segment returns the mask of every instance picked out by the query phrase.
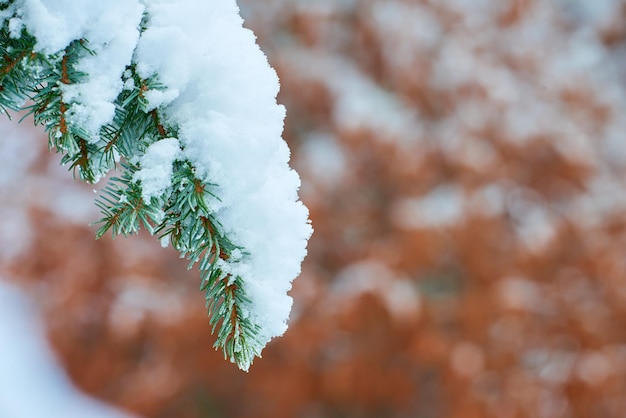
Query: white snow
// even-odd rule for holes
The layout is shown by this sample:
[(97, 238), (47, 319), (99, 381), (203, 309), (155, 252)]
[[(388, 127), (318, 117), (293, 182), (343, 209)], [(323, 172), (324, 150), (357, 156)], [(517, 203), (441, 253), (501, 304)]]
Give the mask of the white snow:
[(62, 417), (107, 418), (129, 418), (130, 416), (88, 397), (77, 390), (58, 364), (44, 338), (38, 315), (34, 310), (32, 305), (18, 289), (0, 280), (0, 371), (0, 416), (15, 418), (43, 418), (52, 415)]
[(215, 194), (220, 198), (211, 203), (224, 233), (245, 250), (246, 256), (230, 266), (231, 273), (242, 277), (251, 302), (248, 308), (253, 321), (262, 326), (260, 340), (266, 342), (284, 332), (292, 301), (287, 294), (293, 278), (299, 274), (301, 261), (306, 253), (306, 242), (312, 230), (307, 222), (308, 210), (296, 199), (300, 181), (298, 175), (288, 167), (289, 150), (281, 138), (285, 109), (276, 103), (279, 84), (277, 76), (256, 44), (253, 33), (244, 28), (235, 2), (230, 0), (214, 1), (205, 4), (190, 0), (176, 1), (154, 0), (144, 2), (152, 26), (141, 35), (136, 53), (142, 75), (158, 74), (168, 91), (177, 93), (166, 109), (167, 116), (178, 123), (183, 155), (193, 163), (199, 175), (209, 183), (218, 185)]
[[(178, 128), (179, 137), (162, 140), (150, 146), (140, 161), (142, 167), (135, 177), (143, 186), (143, 197), (147, 199), (165, 192), (171, 185), (172, 162), (176, 159), (187, 159), (193, 164), (200, 179), (216, 187), (211, 192), (217, 196), (210, 204), (224, 234), (236, 245), (244, 249), (244, 256), (228, 266), (229, 271), (242, 277), (250, 304), (246, 307), (253, 321), (261, 326), (259, 339), (262, 345), (284, 332), (292, 301), (287, 294), (305, 256), (307, 241), (312, 232), (307, 209), (298, 199), (299, 177), (289, 166), (290, 152), (282, 137), (285, 108), (275, 102), (279, 87), (278, 77), (256, 43), (254, 34), (243, 26), (235, 0), (215, 0), (208, 2), (193, 0), (113, 0), (105, 2), (90, 0), (17, 0), (9, 10), (0, 13), (0, 20), (10, 18), (15, 10), (28, 31), (37, 37), (36, 50), (51, 53), (61, 51), (74, 40), (84, 38), (96, 54), (81, 60), (77, 67), (88, 74), (83, 83), (63, 87), (64, 99), (71, 103), (68, 120), (93, 135), (94, 142), (101, 126), (111, 121), (114, 113), (114, 100), (124, 87), (122, 75), (132, 60), (142, 78), (156, 75), (165, 90), (147, 92), (146, 96), (152, 108), (159, 107), (166, 120)], [(143, 13), (148, 14), (147, 29), (140, 35), (138, 29)], [(12, 22), (13, 30), (20, 22)]]
[(87, 47), (96, 55), (88, 55), (80, 61), (77, 69), (88, 75), (80, 84), (62, 86), (65, 101), (69, 103), (68, 121), (82, 128), (89, 133), (95, 142), (98, 138), (99, 129), (113, 119), (115, 108), (113, 103), (123, 86), (121, 75), (130, 63), (139, 34), (138, 28), (144, 8), (137, 1), (117, 0), (100, 1), (96, 0), (18, 0), (13, 4), (26, 28), (37, 39), (36, 50), (48, 53), (55, 53), (64, 49), (73, 41), (79, 39), (88, 39)]
[(335, 137), (329, 134), (318, 132), (313, 132), (309, 134), (300, 151), (303, 161), (301, 165), (303, 169), (310, 173), (308, 177), (313, 179), (322, 185), (327, 188), (331, 188), (341, 182), (344, 175), (346, 175), (347, 157)]
[(402, 199), (394, 203), (392, 211), (392, 218), (394, 223), (403, 228), (410, 229), (417, 229), (429, 227), (436, 227), (441, 228), (454, 226), (463, 220), (465, 201), (465, 197), (462, 190), (458, 187), (447, 185), (438, 187), (423, 197)]
[(108, 314), (108, 323), (115, 332), (122, 335), (131, 335), (139, 331), (142, 322), (147, 318), (153, 318), (161, 324), (174, 325), (182, 320), (184, 301), (180, 288), (173, 284), (155, 283), (147, 278), (135, 275), (126, 277), (116, 282), (116, 295)]
[(179, 141), (175, 138), (165, 138), (150, 145), (141, 159), (140, 164), (141, 168), (134, 176), (134, 180), (141, 182), (142, 188), (142, 196), (145, 201), (149, 202), (152, 197), (158, 197), (168, 189), (171, 185), (171, 178), (173, 171), (172, 165), (180, 153)]
[(600, 351), (591, 351), (580, 354), (577, 364), (576, 373), (578, 378), (584, 382), (592, 386), (600, 386), (614, 371), (614, 366), (606, 355)]

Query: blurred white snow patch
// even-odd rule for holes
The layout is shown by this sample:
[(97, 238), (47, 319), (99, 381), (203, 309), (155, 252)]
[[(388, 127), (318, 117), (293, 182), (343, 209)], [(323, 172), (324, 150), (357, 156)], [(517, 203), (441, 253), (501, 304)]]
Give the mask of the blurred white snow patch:
[(424, 197), (402, 199), (396, 202), (392, 208), (392, 219), (395, 224), (403, 228), (409, 229), (450, 227), (455, 225), (463, 219), (463, 215), (465, 203), (465, 198), (462, 188), (450, 185), (444, 185), (436, 188)]
[(474, 191), (469, 199), (470, 203), (470, 207), (472, 211), (487, 217), (496, 216), (502, 214), (506, 208), (506, 192), (514, 185), (512, 182), (504, 181), (499, 181), (487, 184), (480, 188)]
[(396, 2), (378, 2), (373, 4), (369, 12), (369, 18), (374, 22), (375, 30), (380, 32), (379, 38), (383, 44), (382, 53), (386, 56), (386, 61), (400, 68), (415, 65), (423, 52), (436, 48), (444, 33), (444, 29), (438, 19), (430, 9), (419, 4), (407, 4)]
[(312, 53), (293, 49), (282, 53), (288, 60), (287, 64), (294, 67), (294, 72), (304, 78), (321, 82), (336, 99), (333, 117), (336, 124), (347, 131), (360, 130), (370, 130), (378, 133), (377, 137), (389, 142), (396, 141), (399, 146), (413, 144), (422, 137), (423, 126), (419, 121), (418, 111), (404, 103), (400, 98), (380, 86), (353, 63), (339, 55), (326, 54), (319, 52)]
[(3, 219), (8, 221), (0, 224), (0, 242), (6, 242), (4, 237), (10, 237), (13, 255), (0, 248), (0, 259), (4, 254), (17, 256), (17, 248), (23, 248), (22, 243), (31, 236), (24, 207), (33, 205), (44, 210), (54, 212), (58, 217), (73, 223), (86, 224), (94, 220), (99, 213), (93, 202), (93, 195), (81, 184), (72, 180), (67, 168), (60, 166), (56, 157), (49, 159), (50, 163), (41, 173), (35, 165), (36, 160), (45, 150), (45, 136), (42, 129), (32, 126), (31, 117), (20, 124), (16, 121), (0, 118), (0, 198), (2, 205)]
[(446, 6), (446, 7), (456, 11), (466, 20), (466, 24), (471, 27), (492, 21), (493, 17), (505, 7), (501, 2), (490, 0), (445, 0), (440, 2)]
[(523, 215), (516, 218), (519, 222), (516, 228), (518, 235), (529, 250), (539, 252), (544, 249), (556, 234), (556, 229), (549, 215), (543, 208), (536, 207)]
[(496, 152), (491, 144), (487, 141), (479, 137), (467, 134), (467, 129), (462, 126), (477, 126), (481, 124), (481, 115), (486, 115), (472, 102), (467, 102), (457, 113), (456, 117), (448, 120), (442, 123), (437, 124), (437, 134), (438, 140), (434, 145), (444, 152), (446, 156), (474, 169), (482, 171), (488, 170), (492, 166), (498, 161)]
[(431, 82), (432, 86), (444, 90), (453, 90), (461, 86), (472, 83), (476, 79), (476, 75), (481, 66), (472, 49), (471, 45), (467, 45), (467, 40), (460, 40), (456, 38), (446, 37), (439, 48), (439, 54), (433, 65), (434, 70)]
[(624, 191), (626, 184), (623, 178), (617, 178), (608, 170), (603, 170), (587, 183), (587, 188), (588, 192), (574, 200), (567, 213), (569, 214), (576, 220), (577, 224), (592, 228), (602, 224), (606, 219), (626, 211), (626, 194)]
[(331, 15), (340, 12), (347, 12), (353, 10), (355, 6), (356, 0), (313, 0), (315, 1), (307, 0), (292, 0), (293, 7), (299, 12), (302, 12), (308, 14), (315, 14), (319, 16)]
[[(609, 164), (618, 166), (623, 168), (626, 167), (626, 141), (624, 141), (623, 133), (626, 131), (626, 119), (623, 114), (622, 114), (615, 118), (615, 122), (607, 127), (605, 140), (603, 144), (602, 155), (603, 157)], [(625, 109), (626, 107), (626, 98), (620, 97), (615, 99), (615, 102), (620, 104), (616, 108)], [(624, 55), (626, 58), (626, 51), (624, 51)]]
[(16, 205), (0, 205), (0, 219), (3, 219), (0, 223), (0, 260), (6, 262), (12, 260), (30, 247), (32, 238), (32, 230), (29, 219), (23, 208)]
[(164, 324), (174, 324), (179, 322), (184, 310), (183, 298), (181, 294), (166, 284), (152, 281), (148, 278), (136, 277), (130, 277), (116, 282), (123, 284), (121, 288), (116, 290), (117, 297), (113, 302), (109, 314), (109, 323), (115, 331), (125, 335), (134, 335), (142, 321), (146, 318), (151, 317), (155, 318), (157, 322)]
[(506, 204), (507, 210), (514, 220), (514, 226), (518, 237), (528, 250), (535, 252), (541, 252), (552, 240), (557, 232), (557, 225), (556, 220), (548, 211), (545, 206), (542, 198), (538, 193), (533, 190), (521, 187), (517, 187), (509, 192), (506, 197)]
[(329, 134), (315, 132), (308, 135), (300, 151), (300, 155), (303, 161), (303, 168), (309, 175), (308, 177), (313, 179), (325, 187), (329, 188), (334, 185), (339, 184), (346, 171), (346, 157), (342, 149), (338, 143), (337, 138)]
[(597, 386), (603, 383), (612, 374), (614, 366), (604, 353), (597, 351), (590, 351), (582, 354), (580, 356), (577, 363), (576, 372), (577, 377), (586, 383), (592, 386)]
[[(391, 32), (400, 33), (403, 41), (409, 45), (421, 44), (425, 44), (429, 46), (435, 46), (443, 34), (444, 30), (441, 24), (432, 11), (432, 10), (419, 4), (407, 4), (395, 2), (379, 2), (373, 4), (370, 12), (375, 22)], [(396, 53), (407, 52), (402, 47)]]
[[(0, 198), (4, 221), (0, 227), (0, 245), (4, 246), (4, 237), (10, 237), (13, 248), (9, 252), (16, 250), (13, 255), (17, 255), (20, 244), (28, 240), (31, 236), (26, 213), (24, 207), (31, 205), (50, 211), (67, 221), (84, 225), (94, 220), (99, 213), (93, 202), (93, 196), (78, 182), (73, 182), (66, 168), (59, 165), (58, 158), (51, 158), (44, 172), (40, 173), (34, 166), (37, 159), (43, 152), (47, 152), (45, 135), (40, 128), (32, 126), (32, 121), (30, 117), (20, 124), (16, 121), (0, 118)], [(13, 233), (20, 224), (22, 233)], [(0, 258), (4, 258), (2, 249), (0, 249)]]
[(398, 277), (390, 268), (383, 264), (372, 260), (367, 260), (352, 264), (345, 268), (337, 275), (331, 292), (333, 300), (332, 306), (338, 306), (337, 299), (342, 303), (356, 299), (363, 294), (370, 293), (380, 298), (394, 318), (404, 321), (410, 321), (419, 318), (421, 306), (421, 296), (416, 286), (407, 278)]
[(20, 181), (29, 167), (33, 164), (44, 145), (38, 146), (37, 143), (41, 140), (39, 130), (33, 127), (26, 127), (26, 124), (33, 122), (29, 117), (21, 126), (15, 121), (11, 121), (4, 117), (0, 117), (0, 186), (0, 196), (4, 197), (8, 194), (12, 194), (7, 189), (18, 187), (15, 183)]
[(543, 299), (541, 289), (537, 284), (529, 279), (521, 277), (505, 277), (496, 284), (496, 290), (498, 298), (503, 307), (508, 309), (532, 312), (539, 312), (543, 310)]
[(420, 133), (421, 129), (415, 129), (417, 125), (417, 111), (406, 106), (395, 96), (382, 88), (354, 68), (348, 67), (344, 69), (338, 68), (334, 75), (335, 82), (334, 84), (335, 90), (339, 92), (337, 105), (334, 116), (338, 124), (349, 130), (356, 130), (364, 128), (369, 128), (376, 132), (387, 133), (380, 138), (398, 139), (402, 141), (411, 141), (410, 132)]
[(15, 418), (46, 418), (52, 415), (60, 417), (105, 418), (129, 418), (129, 415), (116, 410), (83, 394), (75, 388), (63, 370), (59, 366), (43, 336), (43, 330), (37, 313), (31, 303), (20, 290), (0, 280), (0, 416)]
[(34, 182), (33, 187), (38, 189), (37, 205), (48, 210), (52, 210), (54, 214), (65, 221), (80, 225), (87, 225), (97, 219), (100, 214), (94, 202), (94, 195), (87, 190), (82, 184), (76, 182), (72, 183), (47, 179), (40, 179), (41, 181)]
[(540, 347), (528, 350), (521, 355), (522, 362), (527, 370), (533, 373), (536, 377), (545, 382), (555, 385), (560, 385), (564, 384), (570, 380), (573, 374), (576, 363), (577, 353), (575, 349), (552, 349)]
[(596, 0), (592, 1), (584, 0), (560, 0), (556, 3), (567, 13), (570, 18), (578, 23), (589, 22), (594, 26), (601, 26), (605, 24), (613, 18), (620, 15), (620, 7), (624, 4), (619, 1), (613, 0)]
[[(587, 31), (578, 31), (571, 35), (566, 41), (559, 44), (560, 49), (558, 54), (554, 56), (547, 62), (546, 71), (543, 81), (547, 86), (574, 87), (576, 81), (583, 80), (596, 82), (600, 81), (602, 76), (606, 77), (607, 73), (611, 70), (601, 68), (605, 62), (606, 51), (600, 40), (593, 36), (591, 32)], [(593, 74), (593, 71), (604, 70), (599, 76)]]
[(562, 115), (552, 104), (545, 101), (531, 90), (523, 91), (520, 88), (518, 97), (504, 109), (504, 113), (502, 117), (504, 129), (507, 134), (506, 137), (510, 141), (518, 143), (524, 143), (545, 134), (554, 129), (554, 120), (561, 120)]

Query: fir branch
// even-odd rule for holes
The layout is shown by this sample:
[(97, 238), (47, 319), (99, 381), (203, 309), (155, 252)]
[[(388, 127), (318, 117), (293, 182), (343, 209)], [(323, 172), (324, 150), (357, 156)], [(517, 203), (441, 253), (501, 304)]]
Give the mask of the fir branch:
[(76, 40), (67, 47), (61, 55), (54, 55), (41, 59), (41, 71), (30, 91), (29, 98), (34, 103), (26, 108), (33, 116), (36, 124), (41, 124), (48, 133), (49, 147), (63, 154), (62, 165), (69, 165), (70, 169), (84, 181), (94, 183), (112, 167), (94, 166), (95, 157), (98, 153), (98, 148), (89, 139), (89, 135), (79, 126), (72, 124), (68, 121), (69, 104), (64, 100), (62, 86), (79, 83), (86, 75), (76, 69), (77, 63), (82, 57), (93, 52), (88, 49), (84, 40)]
[[(101, 237), (110, 228), (113, 235), (138, 233), (140, 223), (153, 234), (159, 234), (161, 240), (167, 239), (181, 255), (189, 260), (189, 269), (198, 263), (212, 331), (215, 332), (217, 324), (221, 323), (214, 348), (223, 350), (225, 357), (246, 369), (254, 357), (260, 355), (261, 343), (253, 344), (259, 327), (243, 316), (244, 305), (249, 303), (239, 277), (234, 279), (219, 268), (220, 261), (228, 260), (235, 247), (220, 231), (219, 225), (212, 215), (206, 197), (218, 198), (208, 190), (210, 186), (196, 177), (194, 168), (189, 162), (183, 161), (175, 164), (170, 193), (152, 201), (153, 206), (147, 205), (143, 201), (138, 183), (133, 183), (132, 178), (138, 167), (129, 165), (121, 179), (116, 179), (116, 188), (107, 187), (99, 205), (104, 215), (96, 237)], [(177, 136), (174, 128), (164, 126), (156, 108), (146, 112), (145, 92), (162, 87), (154, 80), (143, 80), (138, 78), (133, 68), (129, 68), (133, 81), (133, 88), (126, 91), (118, 99), (116, 117), (112, 124), (103, 128), (103, 137), (108, 138), (104, 151), (109, 154), (116, 149), (124, 159), (128, 159), (138, 151), (137, 143), (143, 141), (145, 146), (164, 138)], [(161, 213), (157, 209), (156, 200), (166, 202)], [(135, 142), (130, 144), (122, 138), (135, 138)], [(132, 130), (135, 135), (127, 134)], [(229, 311), (223, 310), (228, 305)]]
[(216, 197), (206, 188), (210, 186), (203, 183), (195, 177), (195, 171), (189, 163), (178, 164), (173, 176), (172, 193), (162, 224), (155, 229), (155, 233), (161, 233), (160, 239), (168, 238), (173, 247), (189, 260), (189, 268), (198, 263), (202, 281), (200, 287), (205, 293), (207, 308), (213, 333), (219, 327), (214, 348), (222, 349), (226, 358), (244, 368), (251, 363), (254, 356), (259, 356), (262, 348), (261, 344), (255, 338), (260, 328), (244, 315), (245, 308), (250, 302), (245, 293), (241, 277), (233, 277), (223, 269), (235, 250), (241, 251), (221, 233), (219, 225), (212, 215), (206, 200), (207, 196)]
[(10, 37), (7, 26), (5, 25), (0, 31), (0, 110), (4, 113), (10, 116), (8, 110), (16, 111), (20, 110), (21, 106), (28, 97), (31, 86), (36, 83), (34, 71), (31, 68), (36, 67), (35, 60), (39, 57), (33, 51), (35, 42), (34, 38), (24, 33), (22, 37), (18, 39), (14, 39)]
[[(188, 263), (188, 269), (197, 266), (201, 280), (200, 289), (204, 292), (211, 330), (216, 334), (215, 349), (222, 349), (224, 356), (246, 371), (272, 334), (261, 339), (261, 328), (250, 313), (251, 301), (248, 297), (244, 279), (236, 274), (238, 263), (243, 263), (249, 255), (226, 235), (210, 202), (218, 202), (217, 187), (198, 174), (178, 139), (179, 128), (166, 107), (153, 107), (148, 100), (149, 93), (165, 89), (156, 74), (148, 78), (140, 77), (135, 60), (127, 65), (120, 81), (124, 86), (115, 99), (105, 99), (108, 106), (112, 101), (115, 107), (111, 122), (94, 128), (87, 129), (77, 117), (76, 96), (68, 94), (69, 88), (80, 87), (90, 75), (80, 71), (82, 61), (93, 55), (87, 39), (75, 39), (66, 46), (58, 46), (59, 52), (47, 53), (25, 27), (18, 33), (21, 16), (15, 1), (0, 1), (3, 20), (0, 29), (0, 111), (6, 113), (25, 109), (47, 133), (49, 148), (63, 154), (61, 162), (83, 181), (94, 183), (114, 169), (121, 173), (109, 179), (96, 202), (102, 214), (95, 237), (100, 238), (110, 230), (112, 236), (136, 234), (142, 227), (172, 245)], [(164, 147), (174, 143), (171, 165), (171, 178), (154, 190), (142, 183), (145, 165), (151, 165), (145, 158), (154, 149), (159, 150), (159, 140)], [(152, 24), (145, 13), (138, 28), (141, 33)], [(11, 12), (16, 21), (10, 28)], [(117, 68), (121, 72), (126, 64), (122, 62)]]

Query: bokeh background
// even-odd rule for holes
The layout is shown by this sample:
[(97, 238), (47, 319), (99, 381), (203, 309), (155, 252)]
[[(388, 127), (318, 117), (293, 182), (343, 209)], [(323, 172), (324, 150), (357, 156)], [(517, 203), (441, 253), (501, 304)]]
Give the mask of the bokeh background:
[(99, 218), (92, 186), (75, 183), (55, 155), (48, 152), (43, 134), (26, 121), (0, 124), (0, 276), (22, 288), (42, 313), (52, 348), (76, 385), (89, 394), (144, 417), (163, 418), (327, 418), (620, 418), (626, 414), (626, 0), (239, 0), (242, 13), (281, 79), (280, 101), (289, 109), (284, 135), (292, 150), (292, 164), (302, 176), (301, 199), (308, 205), (315, 230), (301, 276), (293, 283), (294, 306), (287, 334), (271, 343), (246, 374), (214, 351), (197, 274), (150, 236), (94, 240), (95, 227), (88, 225)]

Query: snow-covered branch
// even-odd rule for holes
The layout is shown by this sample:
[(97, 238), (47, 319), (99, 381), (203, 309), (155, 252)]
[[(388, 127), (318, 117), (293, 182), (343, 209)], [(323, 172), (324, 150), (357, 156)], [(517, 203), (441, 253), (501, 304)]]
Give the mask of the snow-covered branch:
[(199, 267), (213, 329), (217, 331), (216, 348), (222, 348), (227, 357), (245, 371), (269, 340), (284, 333), (292, 302), (287, 293), (299, 271), (311, 230), (306, 207), (298, 200), (299, 176), (289, 168), (289, 149), (281, 137), (285, 110), (275, 102), (280, 82), (255, 41), (254, 34), (243, 27), (235, 1), (159, 0), (8, 0), (0, 1), (0, 49), (4, 58), (0, 64), (0, 108), (6, 112), (26, 107), (49, 134), (49, 145), (64, 155), (63, 159), (82, 179), (95, 183), (114, 168), (122, 171), (106, 185), (98, 202), (103, 214), (98, 237), (110, 229), (114, 235), (135, 233), (142, 225)]

